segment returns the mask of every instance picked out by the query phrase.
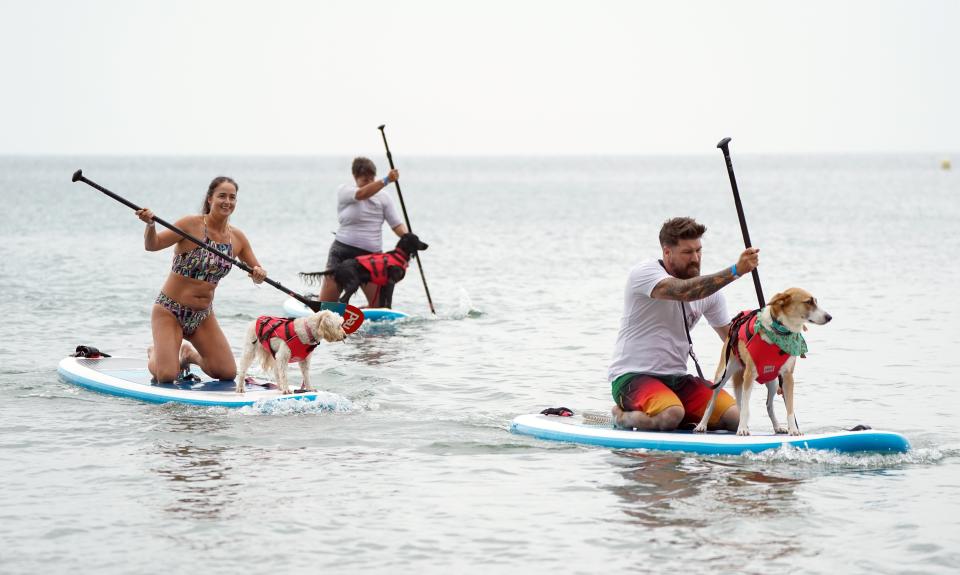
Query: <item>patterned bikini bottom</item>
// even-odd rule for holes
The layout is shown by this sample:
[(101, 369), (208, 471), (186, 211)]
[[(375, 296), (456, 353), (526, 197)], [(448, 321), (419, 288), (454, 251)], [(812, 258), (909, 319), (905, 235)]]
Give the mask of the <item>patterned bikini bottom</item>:
[(203, 321), (209, 316), (212, 311), (212, 306), (201, 310), (196, 310), (183, 305), (167, 296), (161, 292), (156, 299), (155, 303), (172, 313), (181, 326), (184, 337), (188, 337), (192, 335)]

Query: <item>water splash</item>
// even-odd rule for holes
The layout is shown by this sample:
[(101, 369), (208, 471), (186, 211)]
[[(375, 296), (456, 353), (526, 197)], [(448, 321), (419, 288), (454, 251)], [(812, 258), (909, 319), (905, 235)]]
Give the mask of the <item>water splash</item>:
[(449, 314), (450, 319), (454, 319), (477, 318), (482, 316), (483, 312), (475, 307), (467, 290), (462, 285), (459, 289), (459, 295), (457, 307), (454, 311)]
[(354, 410), (353, 403), (347, 398), (337, 394), (328, 392), (318, 392), (315, 399), (288, 399), (278, 400), (274, 399), (260, 400), (252, 405), (241, 407), (233, 412), (243, 416), (259, 416), (263, 415), (276, 416), (315, 414), (321, 414), (327, 412), (349, 412)]
[(841, 470), (846, 469), (888, 469), (911, 465), (927, 465), (939, 463), (946, 458), (960, 455), (960, 451), (945, 451), (936, 447), (916, 448), (904, 453), (842, 453), (835, 451), (803, 449), (790, 446), (783, 447), (758, 453), (747, 453), (732, 457), (754, 462), (775, 463), (784, 463)]

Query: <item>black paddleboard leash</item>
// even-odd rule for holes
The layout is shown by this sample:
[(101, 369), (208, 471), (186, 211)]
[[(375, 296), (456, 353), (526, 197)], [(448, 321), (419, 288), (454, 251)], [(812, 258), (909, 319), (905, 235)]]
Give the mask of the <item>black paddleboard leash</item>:
[(71, 355), (73, 357), (94, 359), (104, 357), (111, 357), (109, 354), (102, 352), (95, 347), (84, 345), (78, 345), (76, 348), (75, 353)]

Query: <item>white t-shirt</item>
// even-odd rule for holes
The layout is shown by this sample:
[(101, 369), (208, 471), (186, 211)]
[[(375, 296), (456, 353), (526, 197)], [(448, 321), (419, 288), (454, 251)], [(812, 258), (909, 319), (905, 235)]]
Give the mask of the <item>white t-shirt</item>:
[(372, 252), (382, 252), (382, 225), (385, 220), (391, 229), (403, 222), (392, 198), (386, 191), (382, 190), (368, 199), (356, 200), (357, 185), (346, 184), (338, 187), (338, 220), (340, 225), (335, 238), (342, 243)]
[[(624, 298), (624, 310), (608, 376), (609, 382), (626, 373), (647, 373), (665, 375), (686, 374), (689, 345), (683, 323), (683, 313), (678, 301), (654, 299), (649, 297), (657, 283), (670, 276), (657, 260), (649, 260), (636, 265), (629, 273)], [(719, 291), (703, 299), (684, 303), (691, 331), (703, 315), (712, 327), (722, 327), (729, 323), (731, 319), (727, 312), (725, 300)]]

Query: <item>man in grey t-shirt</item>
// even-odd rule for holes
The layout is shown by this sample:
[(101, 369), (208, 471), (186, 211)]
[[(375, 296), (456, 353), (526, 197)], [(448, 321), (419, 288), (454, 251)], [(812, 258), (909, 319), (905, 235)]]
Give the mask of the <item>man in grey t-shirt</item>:
[[(701, 237), (707, 228), (691, 218), (679, 217), (664, 222), (659, 235), (664, 259), (641, 262), (631, 270), (625, 292), (624, 311), (608, 375), (616, 405), (612, 409), (615, 422), (620, 427), (647, 430), (672, 430), (682, 424), (699, 422), (712, 395), (710, 381), (687, 374), (687, 357), (691, 349), (686, 332), (703, 316), (725, 341), (731, 317), (727, 311), (721, 288), (756, 268), (759, 262), (758, 249), (750, 248), (742, 252), (736, 264), (710, 275), (700, 276)], [(732, 397), (725, 392), (721, 392), (709, 424), (711, 428), (737, 429), (739, 413)]]

